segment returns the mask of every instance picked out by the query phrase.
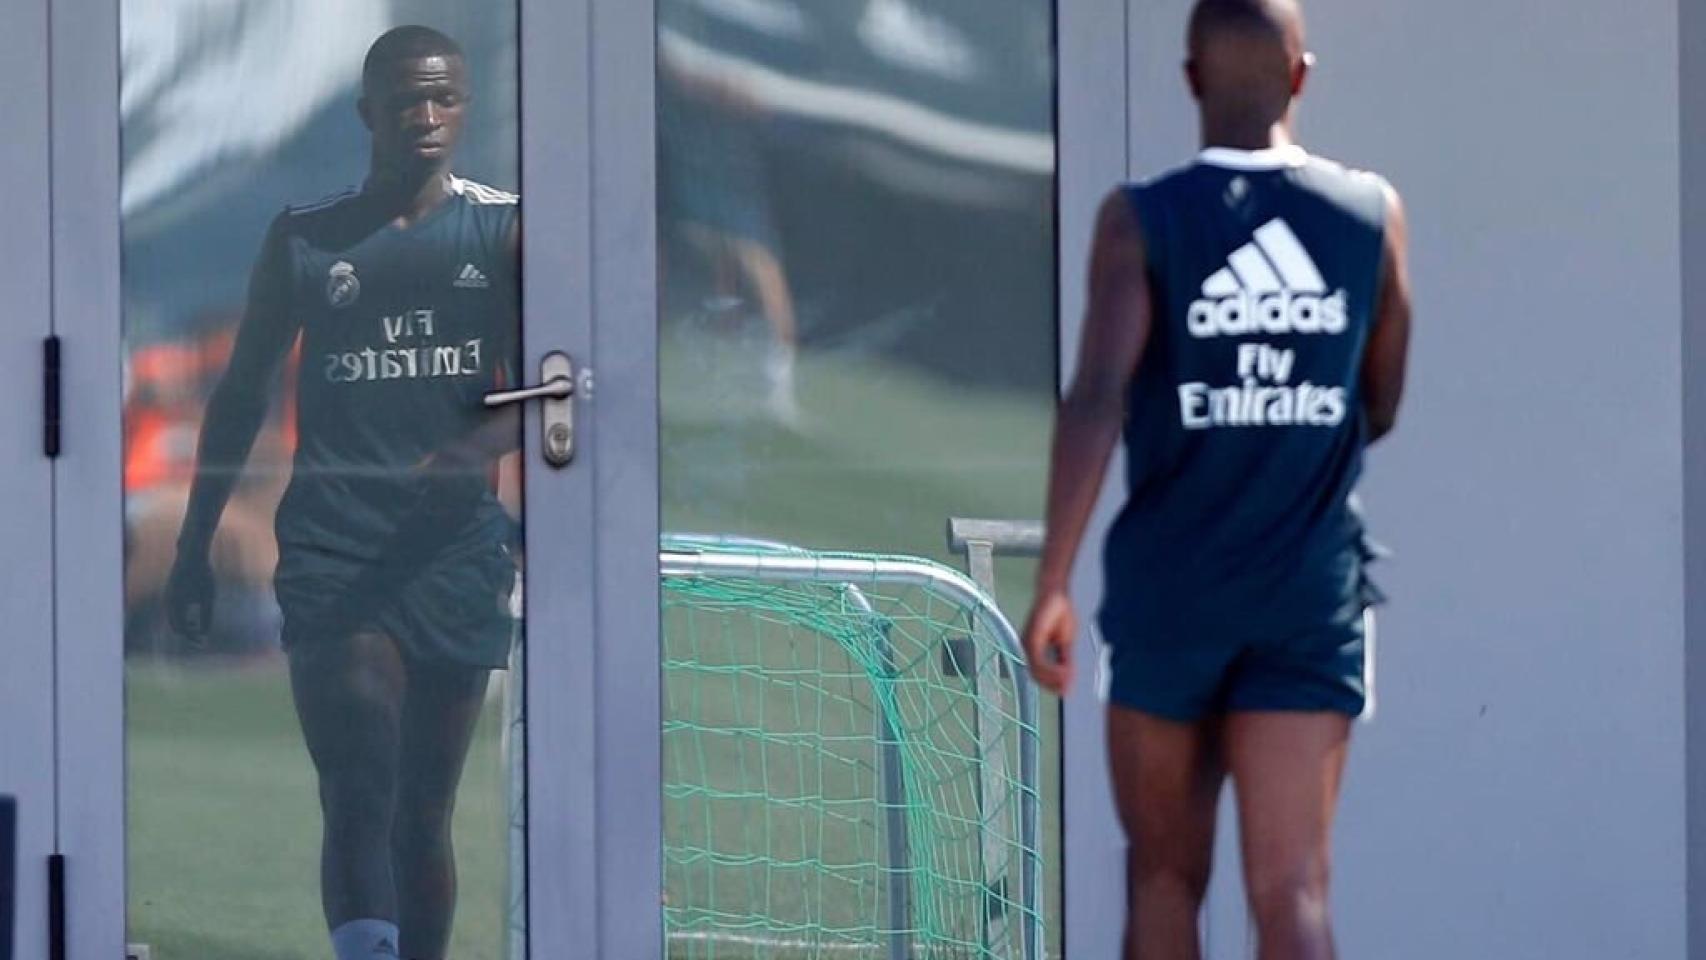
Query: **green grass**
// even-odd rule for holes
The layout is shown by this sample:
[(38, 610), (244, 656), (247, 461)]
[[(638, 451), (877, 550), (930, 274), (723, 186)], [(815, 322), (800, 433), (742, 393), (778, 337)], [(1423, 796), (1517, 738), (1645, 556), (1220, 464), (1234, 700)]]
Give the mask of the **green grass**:
[[(319, 819), (313, 771), (297, 728), (285, 673), (277, 663), (238, 670), (176, 668), (142, 660), (127, 668), (129, 817), (130, 941), (152, 946), (154, 960), (325, 960), (328, 950), (318, 895)], [(452, 954), (461, 960), (502, 960), (503, 901), (506, 853), (504, 779), (498, 748), (499, 706), (494, 700), (483, 717), (460, 792), (455, 826), (462, 894)]]
[[(945, 524), (951, 514), (1035, 520), (1041, 511), (1049, 398), (963, 391), (904, 369), (842, 358), (833, 364), (804, 357), (798, 375), (806, 424), (796, 431), (780, 427), (750, 408), (762, 352), (734, 342), (670, 333), (664, 341), (663, 517), (666, 530), (760, 535), (814, 548), (914, 554), (961, 566), (945, 547)], [(135, 661), (129, 671), (131, 940), (153, 945), (155, 960), (325, 960), (327, 950), (318, 902), (318, 814), (312, 771), (297, 729), (283, 674), (276, 665), (239, 670), (179, 669), (160, 662)], [(502, 960), (507, 843), (503, 769), (496, 702), (483, 721), (462, 787), (456, 825), (462, 895), (452, 952), (456, 960)], [(1059, 953), (1058, 732), (1052, 702), (1044, 701), (1045, 894), (1050, 939)], [(1022, 618), (1029, 601), (1029, 562), (1000, 563), (999, 601), (1012, 619)], [(532, 517), (529, 528), (539, 536), (548, 520)]]

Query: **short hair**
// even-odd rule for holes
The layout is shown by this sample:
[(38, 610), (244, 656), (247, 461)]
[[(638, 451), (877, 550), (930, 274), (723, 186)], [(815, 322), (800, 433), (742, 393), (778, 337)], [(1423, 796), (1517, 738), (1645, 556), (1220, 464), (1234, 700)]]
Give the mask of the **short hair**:
[(403, 25), (390, 30), (379, 37), (370, 47), (363, 62), (362, 77), (363, 89), (367, 88), (387, 69), (402, 61), (435, 57), (466, 59), (463, 50), (457, 42), (440, 31), (422, 25)]
[(1199, 50), (1211, 39), (1222, 34), (1265, 34), (1285, 41), (1295, 29), (1300, 42), (1303, 23), (1302, 11), (1296, 0), (1197, 0), (1192, 10), (1189, 23), (1188, 42), (1193, 53)]

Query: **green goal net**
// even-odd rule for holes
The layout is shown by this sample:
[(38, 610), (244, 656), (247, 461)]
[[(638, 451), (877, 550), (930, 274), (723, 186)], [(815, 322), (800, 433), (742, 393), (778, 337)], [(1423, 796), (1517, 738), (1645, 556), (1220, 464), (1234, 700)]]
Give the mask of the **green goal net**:
[(1041, 934), (1036, 704), (1011, 626), (969, 580), (952, 569), (913, 558), (814, 553), (750, 541), (682, 537), (666, 540), (663, 551), (665, 924), (671, 958), (699, 960), (730, 958), (1037, 958)]

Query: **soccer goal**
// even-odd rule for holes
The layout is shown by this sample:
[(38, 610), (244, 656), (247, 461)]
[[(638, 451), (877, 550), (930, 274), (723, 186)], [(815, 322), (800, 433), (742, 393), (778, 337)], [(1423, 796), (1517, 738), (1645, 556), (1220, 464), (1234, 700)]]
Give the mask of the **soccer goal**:
[[(809, 552), (770, 542), (726, 537), (672, 536), (662, 542), (665, 924), (670, 960), (1042, 960), (1043, 922), (1037, 707), (1013, 627), (974, 582), (955, 570), (915, 558)], [(511, 859), (519, 872), (527, 827), (520, 744), (525, 712), (520, 685), (505, 686), (506, 753), (511, 759)], [(524, 875), (511, 876), (510, 960), (526, 957)], [(521, 674), (518, 644), (510, 677)]]
[(663, 545), (665, 927), (673, 960), (833, 958), (1040, 960), (1042, 937), (1037, 704), (1012, 627), (987, 596), (959, 571), (916, 558), (808, 552), (777, 544), (725, 538), (671, 537)]

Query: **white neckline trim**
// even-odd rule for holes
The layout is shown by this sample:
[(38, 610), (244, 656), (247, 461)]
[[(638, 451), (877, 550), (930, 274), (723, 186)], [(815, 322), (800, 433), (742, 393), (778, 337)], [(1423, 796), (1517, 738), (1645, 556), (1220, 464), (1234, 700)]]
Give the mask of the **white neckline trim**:
[(1298, 144), (1255, 150), (1246, 150), (1224, 147), (1211, 147), (1203, 149), (1198, 156), (1199, 163), (1240, 170), (1270, 170), (1301, 167), (1310, 159), (1307, 151)]

